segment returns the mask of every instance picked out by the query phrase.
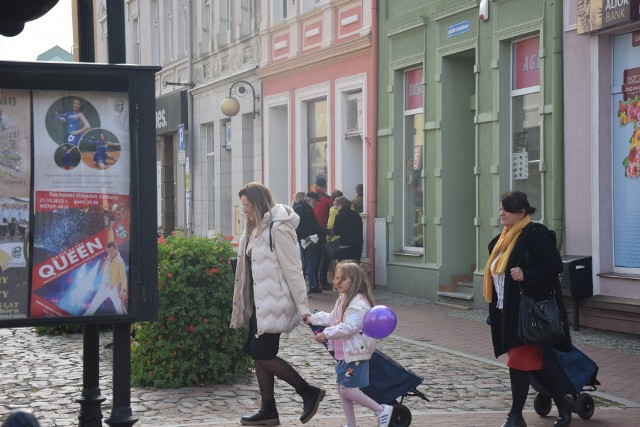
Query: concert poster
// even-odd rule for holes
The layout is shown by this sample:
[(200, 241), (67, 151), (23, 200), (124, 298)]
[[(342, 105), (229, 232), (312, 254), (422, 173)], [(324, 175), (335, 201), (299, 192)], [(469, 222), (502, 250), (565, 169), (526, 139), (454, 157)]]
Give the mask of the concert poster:
[(27, 264), (31, 167), (30, 158), (30, 90), (16, 90), (0, 89), (0, 319), (20, 319), (28, 317), (28, 305), (29, 297)]
[(32, 281), (30, 318), (68, 316), (127, 315), (128, 309), (130, 251), (129, 247), (131, 218), (129, 101), (127, 93), (114, 92), (60, 91), (33, 90), (34, 201)]

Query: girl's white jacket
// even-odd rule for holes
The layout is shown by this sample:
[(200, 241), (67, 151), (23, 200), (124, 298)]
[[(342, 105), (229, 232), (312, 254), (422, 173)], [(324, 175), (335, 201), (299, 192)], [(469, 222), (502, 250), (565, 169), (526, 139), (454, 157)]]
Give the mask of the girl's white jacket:
[(230, 327), (236, 328), (248, 326), (255, 302), (258, 336), (264, 333), (288, 333), (301, 323), (301, 316), (309, 313), (306, 286), (302, 271), (300, 250), (295, 231), (300, 218), (289, 206), (277, 204), (263, 216), (260, 233), (254, 238), (251, 254), (251, 271), (253, 279), (247, 270), (246, 257), (246, 250), (248, 239), (246, 232), (241, 236), (235, 279), (232, 314)]
[(367, 299), (361, 293), (354, 297), (345, 311), (344, 318), (341, 323), (339, 320), (341, 314), (338, 310), (341, 299), (345, 298), (345, 294), (341, 294), (336, 302), (331, 313), (323, 312), (316, 312), (310, 318), (310, 322), (314, 325), (325, 326), (324, 333), (329, 341), (328, 350), (335, 350), (334, 343), (335, 339), (344, 339), (344, 349), (345, 361), (349, 362), (361, 360), (369, 360), (375, 349), (375, 340), (362, 332), (364, 318), (366, 314), (371, 307)]

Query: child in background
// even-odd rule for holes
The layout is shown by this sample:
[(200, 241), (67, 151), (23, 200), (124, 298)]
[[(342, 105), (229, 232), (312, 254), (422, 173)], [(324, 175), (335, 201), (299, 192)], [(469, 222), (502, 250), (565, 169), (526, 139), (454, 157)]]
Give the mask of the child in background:
[(338, 391), (347, 423), (346, 427), (356, 427), (354, 402), (359, 404), (373, 411), (377, 417), (380, 427), (388, 427), (393, 409), (392, 405), (380, 405), (359, 389), (369, 385), (369, 360), (375, 349), (375, 340), (362, 333), (364, 316), (374, 304), (366, 276), (358, 264), (348, 259), (337, 264), (335, 271), (334, 288), (340, 294), (331, 313), (317, 312), (304, 319), (306, 323), (325, 327), (324, 331), (316, 335), (315, 340), (323, 344), (328, 339), (328, 349), (334, 352), (334, 356), (337, 361), (336, 368)]

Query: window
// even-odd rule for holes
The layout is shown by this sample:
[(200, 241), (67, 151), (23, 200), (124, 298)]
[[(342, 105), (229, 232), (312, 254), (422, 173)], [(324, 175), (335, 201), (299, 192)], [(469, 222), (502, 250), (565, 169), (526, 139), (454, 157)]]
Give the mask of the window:
[(204, 140), (206, 148), (206, 171), (207, 169), (206, 183), (205, 187), (207, 192), (207, 230), (215, 230), (215, 193), (214, 184), (215, 180), (214, 176), (215, 158), (214, 124), (207, 124), (202, 126), (202, 137)]
[(539, 37), (514, 42), (512, 46), (512, 65), (511, 118), (512, 139), (511, 150), (511, 189), (525, 192), (531, 205), (537, 208), (536, 213), (532, 215), (532, 219), (540, 220), (542, 212), (542, 187), (540, 167), (541, 155), (541, 147), (540, 128), (541, 124), (540, 103), (540, 67), (538, 59), (539, 43)]
[(271, 16), (272, 16), (271, 22), (273, 26), (274, 25), (278, 24), (286, 20), (287, 16), (287, 6), (288, 0), (272, 0)]
[(240, 36), (246, 36), (251, 34), (253, 26), (253, 0), (241, 0), (241, 8), (240, 31)]
[(218, 34), (218, 45), (220, 46), (228, 44), (230, 40), (231, 18), (230, 14), (231, 12), (230, 4), (230, 0), (220, 0), (219, 5), (219, 22), (220, 26)]
[(153, 34), (151, 35), (152, 57), (152, 64), (156, 65), (160, 65), (160, 46), (159, 15), (160, 17), (159, 9), (158, 0), (152, 0), (151, 5), (151, 11), (152, 15), (151, 19), (152, 23), (152, 30)]
[[(640, 186), (640, 97), (640, 58), (637, 52), (637, 32), (618, 35), (613, 37), (613, 61), (611, 94), (612, 110), (611, 122), (613, 147), (608, 147), (612, 154), (611, 174), (612, 178), (612, 217), (614, 236), (613, 249), (613, 258), (614, 272), (624, 274), (640, 274), (640, 197), (638, 197)], [(599, 173), (605, 175), (607, 171), (600, 170)]]
[(307, 137), (308, 147), (308, 183), (314, 183), (316, 176), (321, 175), (327, 176), (328, 172), (327, 153), (327, 102), (325, 98), (321, 100), (311, 101), (307, 103), (307, 125), (308, 133)]
[(186, 20), (187, 19), (186, 12), (186, 5), (183, 4), (179, 9), (176, 14), (177, 26), (178, 26), (177, 30), (178, 46), (177, 58), (182, 58), (186, 56), (187, 50), (187, 40), (186, 27), (187, 29)]
[(131, 61), (136, 64), (141, 64), (140, 51), (140, 46), (139, 25), (139, 21), (137, 16), (132, 21), (132, 35), (131, 39), (132, 47), (132, 56)]
[(404, 76), (405, 98), (404, 108), (403, 179), (403, 250), (416, 250), (421, 251), (424, 246), (424, 233), (423, 218), (424, 214), (423, 199), (424, 186), (422, 176), (424, 149), (424, 122), (423, 107), (424, 103), (423, 90), (423, 69), (419, 68), (406, 71)]
[(302, 0), (301, 5), (301, 12), (302, 14), (307, 13), (311, 11), (320, 6), (321, 2), (321, 0)]
[(172, 0), (164, 0), (164, 13), (167, 19), (166, 24), (163, 29), (164, 39), (164, 54), (163, 63), (165, 64), (171, 62), (173, 59), (173, 51), (172, 46), (173, 40), (172, 36), (173, 32), (173, 17)]

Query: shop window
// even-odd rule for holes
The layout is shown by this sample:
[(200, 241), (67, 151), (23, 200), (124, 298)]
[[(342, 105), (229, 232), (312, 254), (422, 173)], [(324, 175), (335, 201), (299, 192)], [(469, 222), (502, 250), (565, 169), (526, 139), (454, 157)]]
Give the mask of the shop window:
[(611, 95), (612, 103), (612, 156), (611, 173), (613, 182), (612, 209), (612, 216), (614, 232), (614, 249), (613, 254), (614, 272), (624, 274), (640, 274), (640, 199), (638, 195), (640, 191), (640, 54), (640, 36), (638, 32), (623, 34), (613, 37), (613, 62)]
[(326, 99), (307, 102), (307, 126), (308, 132), (307, 136), (308, 146), (308, 182), (311, 184), (315, 182), (315, 178), (319, 175), (327, 176), (328, 172), (327, 155), (327, 103)]
[(532, 216), (533, 220), (540, 220), (542, 211), (542, 184), (540, 168), (541, 156), (541, 147), (540, 128), (541, 124), (540, 103), (540, 67), (538, 59), (539, 45), (539, 36), (512, 43), (512, 79), (511, 102), (511, 126), (512, 132), (511, 155), (511, 189), (521, 191), (527, 194), (530, 204), (538, 209)]
[(422, 175), (422, 170), (424, 166), (424, 118), (423, 107), (424, 103), (423, 92), (423, 68), (406, 71), (404, 76), (405, 98), (404, 108), (403, 181), (403, 250), (412, 251), (421, 251), (424, 246), (424, 226), (423, 222), (424, 210), (424, 185)]

